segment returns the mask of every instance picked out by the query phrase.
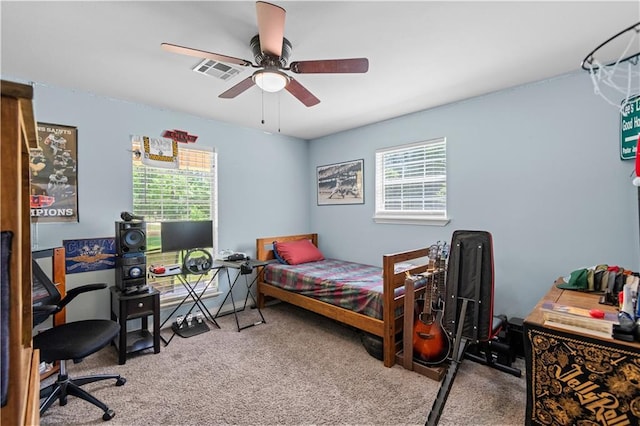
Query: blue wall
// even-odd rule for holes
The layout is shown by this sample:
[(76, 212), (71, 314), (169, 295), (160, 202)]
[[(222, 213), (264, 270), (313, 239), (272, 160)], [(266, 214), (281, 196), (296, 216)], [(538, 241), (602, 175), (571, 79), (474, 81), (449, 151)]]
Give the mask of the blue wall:
[[(35, 88), (35, 106), (37, 121), (77, 126), (79, 139), (78, 162), (80, 224), (42, 224), (34, 227), (34, 242), (39, 249), (60, 245), (63, 239), (111, 236), (120, 212), (132, 208), (130, 134), (158, 136), (166, 129), (182, 129), (199, 136), (198, 145), (214, 146), (219, 156), (219, 246), (254, 253), (255, 238), (312, 231), (320, 234), (320, 247), (326, 255), (380, 266), (383, 254), (427, 245), (439, 240), (449, 240), (455, 229), (482, 229), (493, 233), (496, 277), (495, 311), (524, 318), (556, 278), (578, 268), (602, 263), (615, 264), (636, 270), (640, 269), (637, 194), (631, 183), (633, 162), (619, 160), (619, 116), (616, 110), (594, 95), (588, 75), (576, 73), (479, 97), (310, 141), (271, 134), (169, 111), (37, 84)], [(374, 223), (374, 161), (375, 149), (439, 137), (447, 137), (449, 225), (443, 227), (381, 224)], [(316, 166), (362, 158), (365, 162), (365, 205), (316, 206)], [(70, 320), (98, 315), (108, 317), (108, 291), (67, 309)], [(68, 275), (69, 288), (87, 282), (114, 284), (114, 270)]]
[[(78, 127), (78, 193), (80, 222), (69, 224), (40, 224), (32, 226), (34, 250), (60, 246), (64, 239), (114, 236), (114, 222), (119, 220), (120, 211), (131, 210), (132, 196), (131, 135), (160, 136), (166, 129), (181, 129), (198, 136), (198, 146), (212, 146), (218, 153), (218, 177), (219, 207), (218, 214), (219, 248), (229, 248), (245, 252), (254, 257), (255, 237), (310, 232), (307, 182), (301, 179), (308, 171), (308, 141), (231, 125), (178, 113), (72, 91), (36, 84), (34, 106), (37, 121), (74, 126)], [(84, 295), (83, 301), (67, 308), (68, 321), (98, 315), (109, 318), (109, 291), (105, 290), (96, 295)], [(90, 282), (104, 282), (110, 285), (115, 285), (114, 270), (67, 275), (67, 288)], [(221, 280), (221, 290), (226, 291), (225, 280)], [(221, 303), (217, 297), (213, 305)], [(20, 80), (2, 76), (9, 80)]]
[[(493, 234), (495, 266), (495, 311), (510, 316), (525, 317), (559, 276), (568, 275), (572, 270), (602, 263), (614, 264), (635, 270), (639, 269), (638, 213), (637, 190), (631, 185), (633, 161), (620, 161), (619, 113), (594, 94), (587, 73), (576, 73), (483, 96), (314, 140), (310, 144), (309, 192), (315, 193), (315, 166), (361, 158), (365, 160), (365, 205), (317, 206), (315, 198), (309, 201), (311, 226), (320, 236), (320, 247), (327, 255), (381, 266), (382, 254), (428, 245), (438, 240), (449, 241), (455, 229), (487, 230)], [(452, 221), (445, 227), (374, 224), (375, 152), (378, 148), (431, 139), (439, 137), (447, 138), (448, 209)]]

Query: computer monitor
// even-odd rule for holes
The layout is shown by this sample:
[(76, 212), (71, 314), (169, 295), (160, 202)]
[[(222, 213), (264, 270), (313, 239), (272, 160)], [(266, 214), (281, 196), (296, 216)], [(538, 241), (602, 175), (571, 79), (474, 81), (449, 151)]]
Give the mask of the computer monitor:
[(161, 244), (163, 252), (171, 252), (188, 250), (198, 248), (213, 248), (213, 224), (211, 220), (202, 220), (200, 221), (171, 221), (161, 222)]

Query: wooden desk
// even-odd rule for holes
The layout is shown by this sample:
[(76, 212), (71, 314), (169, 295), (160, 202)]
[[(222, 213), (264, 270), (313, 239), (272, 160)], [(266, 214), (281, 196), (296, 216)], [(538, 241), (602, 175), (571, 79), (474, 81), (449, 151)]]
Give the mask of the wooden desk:
[(541, 309), (542, 303), (548, 301), (588, 309), (598, 308), (606, 312), (616, 312), (616, 307), (598, 304), (599, 295), (558, 289), (555, 284), (524, 321), (527, 397), (526, 424), (539, 425), (561, 425), (578, 424), (601, 425), (638, 425), (640, 418), (640, 343), (601, 338), (544, 325)]

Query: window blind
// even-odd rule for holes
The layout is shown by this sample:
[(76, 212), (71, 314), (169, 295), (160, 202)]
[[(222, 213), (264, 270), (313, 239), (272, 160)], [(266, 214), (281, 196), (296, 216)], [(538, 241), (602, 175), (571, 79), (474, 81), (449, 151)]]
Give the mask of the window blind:
[(447, 205), (446, 190), (447, 184), (446, 157), (446, 142), (444, 138), (390, 148), (381, 149), (376, 151), (376, 209), (375, 218), (379, 221), (410, 221), (431, 220), (440, 221), (447, 220)]
[[(210, 148), (193, 147), (179, 144), (178, 151), (178, 169), (152, 167), (144, 165), (138, 155), (133, 157), (133, 209), (134, 213), (145, 217), (147, 232), (147, 265), (163, 265), (182, 264), (181, 252), (161, 252), (160, 236), (161, 222), (169, 220), (213, 220), (213, 239), (215, 247), (211, 247), (212, 254), (217, 253), (217, 156), (215, 151)], [(182, 300), (186, 294), (186, 290), (176, 276), (170, 277), (148, 277), (149, 284), (160, 291), (161, 306), (168, 306)], [(199, 293), (209, 281), (214, 270), (200, 278), (197, 288)], [(217, 279), (207, 289), (204, 297), (209, 297), (218, 293)], [(141, 148), (135, 140), (132, 144), (132, 152), (141, 152)]]

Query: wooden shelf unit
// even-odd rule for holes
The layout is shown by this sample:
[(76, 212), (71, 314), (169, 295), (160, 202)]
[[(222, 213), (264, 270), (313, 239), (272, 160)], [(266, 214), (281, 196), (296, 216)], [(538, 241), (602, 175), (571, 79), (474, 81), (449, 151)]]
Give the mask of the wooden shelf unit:
[(9, 310), (8, 391), (6, 404), (0, 408), (0, 423), (8, 425), (28, 425), (39, 424), (39, 358), (38, 351), (33, 349), (32, 332), (33, 325), (32, 312), (31, 239), (29, 192), (30, 181), (29, 160), (29, 148), (37, 146), (37, 130), (33, 109), (33, 86), (3, 80), (0, 85), (1, 97), (1, 129), (0, 150), (1, 156), (0, 179), (0, 229), (13, 231), (12, 249), (10, 259)]

